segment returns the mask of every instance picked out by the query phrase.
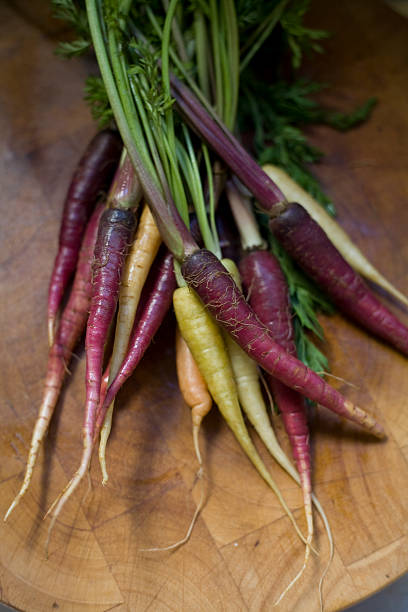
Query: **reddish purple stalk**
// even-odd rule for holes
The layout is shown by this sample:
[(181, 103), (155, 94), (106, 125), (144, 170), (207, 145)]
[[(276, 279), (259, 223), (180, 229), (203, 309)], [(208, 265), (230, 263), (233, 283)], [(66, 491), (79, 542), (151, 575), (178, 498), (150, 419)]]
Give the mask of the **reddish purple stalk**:
[(101, 131), (92, 139), (80, 161), (71, 181), (65, 201), (59, 236), (59, 247), (50, 281), (48, 301), (49, 340), (53, 340), (55, 320), (64, 294), (76, 266), (79, 251), (87, 221), (98, 198), (109, 186), (119, 160), (122, 147), (120, 138), (117, 132), (110, 130)]
[(214, 150), (246, 186), (251, 192), (267, 209), (276, 213), (281, 209), (280, 203), (285, 202), (285, 197), (278, 187), (259, 166), (247, 152), (229, 130), (224, 126), (220, 120), (216, 120), (207, 112), (187, 86), (180, 82), (177, 78), (172, 76), (171, 80), (172, 94), (176, 100), (178, 109), (192, 127)]
[(243, 349), (268, 372), (290, 387), (338, 414), (355, 422), (379, 437), (384, 437), (383, 430), (373, 417), (347, 400), (338, 392), (296, 358), (285, 352), (273, 339), (270, 332), (258, 319), (226, 270), (214, 255), (208, 251), (202, 249), (185, 258), (182, 267), (182, 273), (188, 285), (194, 289), (220, 325), (226, 329)]
[(313, 278), (343, 312), (375, 335), (389, 343), (408, 356), (408, 328), (399, 321), (395, 315), (379, 301), (363, 280), (344, 259), (328, 238), (322, 229), (318, 226), (305, 209), (298, 204), (290, 204), (285, 212), (270, 221), (270, 229), (285, 249), (297, 262), (309, 276)]
[(104, 402), (102, 410), (98, 415), (97, 429), (102, 425), (106, 411), (109, 406), (122, 386), (132, 373), (140, 362), (144, 354), (161, 324), (171, 305), (173, 292), (176, 288), (173, 257), (170, 252), (165, 252), (155, 264), (152, 277), (150, 276), (141, 296), (141, 307), (136, 318), (130, 341), (127, 355), (117, 375), (109, 387)]
[(187, 87), (175, 78), (172, 78), (172, 91), (180, 111), (198, 133), (218, 154), (255, 196), (263, 210), (274, 217), (271, 221), (271, 228), (285, 248), (308, 274), (325, 289), (339, 307), (355, 320), (381, 338), (390, 343), (404, 353), (408, 355), (408, 329), (384, 306), (379, 302), (363, 281), (344, 260), (315, 221), (298, 204), (289, 206), (281, 192), (221, 122), (212, 118)]

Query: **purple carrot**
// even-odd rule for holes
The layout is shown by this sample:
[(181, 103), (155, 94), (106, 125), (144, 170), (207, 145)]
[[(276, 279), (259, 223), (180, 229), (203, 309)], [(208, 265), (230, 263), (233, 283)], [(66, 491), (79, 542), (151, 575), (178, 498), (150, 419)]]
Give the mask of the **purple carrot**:
[(111, 322), (115, 313), (119, 291), (121, 271), (133, 234), (136, 225), (134, 211), (130, 209), (107, 209), (101, 220), (95, 253), (93, 284), (93, 293), (87, 329), (86, 340), (87, 367), (86, 372), (87, 389), (85, 431), (89, 433), (89, 438), (93, 437), (95, 413), (98, 405), (102, 375), (103, 351)]
[(76, 169), (72, 178), (65, 201), (59, 236), (59, 247), (50, 281), (48, 301), (48, 330), (50, 347), (52, 345), (55, 332), (55, 320), (66, 288), (76, 267), (79, 250), (86, 224), (99, 196), (108, 189), (118, 163), (122, 148), (121, 142), (118, 132), (111, 130), (105, 130), (98, 133), (89, 144)]
[(100, 203), (97, 207), (88, 222), (80, 250), (76, 272), (70, 296), (61, 316), (55, 339), (49, 353), (47, 371), (42, 402), (39, 410), (37, 419), (34, 427), (24, 480), (20, 490), (8, 510), (4, 518), (5, 521), (26, 492), (29, 486), (41, 442), (44, 438), (58, 400), (73, 350), (84, 330), (88, 315), (92, 289), (92, 263), (99, 222), (104, 209), (104, 204)]
[(306, 210), (298, 204), (290, 204), (286, 210), (277, 217), (270, 220), (270, 229), (285, 249), (312, 279), (327, 293), (338, 308), (355, 321), (378, 337), (386, 341), (406, 355), (408, 355), (408, 328), (400, 322), (394, 314), (379, 301), (364, 281), (344, 259), (328, 238), (324, 231), (320, 227), (310, 216)]
[[(275, 341), (291, 355), (296, 356), (296, 349), (289, 295), (286, 279), (276, 258), (270, 252), (258, 250), (246, 255), (241, 261), (239, 267), (243, 284), (247, 292), (250, 305), (260, 320), (270, 331)], [(287, 433), (300, 477), (303, 495), (305, 511), (308, 528), (308, 539), (310, 545), (313, 534), (311, 459), (308, 428), (304, 398), (298, 393), (267, 373), (267, 379), (275, 401), (280, 410), (285, 429)]]
[(271, 222), (271, 228), (286, 249), (293, 257), (329, 294), (337, 305), (355, 320), (378, 336), (390, 343), (404, 353), (408, 355), (408, 329), (384, 306), (375, 297), (362, 280), (344, 260), (316, 222), (298, 205), (288, 205), (282, 193), (221, 122), (211, 117), (187, 87), (175, 78), (172, 78), (172, 91), (180, 111), (198, 133), (210, 145), (254, 195), (265, 212), (275, 217)]
[(99, 228), (94, 257), (93, 290), (87, 327), (86, 338), (86, 394), (85, 417), (83, 429), (83, 452), (80, 466), (70, 481), (48, 510), (46, 516), (51, 514), (52, 518), (49, 528), (46, 547), (47, 551), (50, 536), (55, 522), (65, 503), (76, 488), (89, 467), (92, 453), (97, 411), (99, 402), (102, 379), (102, 371), (104, 347), (108, 334), (111, 322), (115, 313), (119, 291), (121, 272), (123, 265), (136, 225), (134, 210), (130, 208), (107, 209), (102, 216)]
[(378, 437), (384, 437), (383, 429), (372, 416), (353, 404), (296, 358), (284, 351), (273, 339), (269, 330), (260, 322), (226, 270), (214, 255), (209, 251), (202, 249), (186, 257), (182, 265), (182, 273), (188, 285), (194, 289), (217, 321), (253, 359), (267, 371), (285, 384), (340, 415), (357, 423)]
[(142, 292), (146, 295), (148, 291), (148, 296), (145, 301), (142, 293), (140, 315), (136, 317), (135, 323), (129, 343), (128, 353), (117, 375), (109, 387), (101, 411), (98, 415), (97, 424), (97, 429), (102, 425), (106, 411), (121, 387), (133, 372), (139, 363), (172, 304), (172, 295), (177, 286), (174, 271), (173, 256), (168, 252), (163, 253), (156, 268), (155, 262), (154, 275), (148, 279), (147, 285)]

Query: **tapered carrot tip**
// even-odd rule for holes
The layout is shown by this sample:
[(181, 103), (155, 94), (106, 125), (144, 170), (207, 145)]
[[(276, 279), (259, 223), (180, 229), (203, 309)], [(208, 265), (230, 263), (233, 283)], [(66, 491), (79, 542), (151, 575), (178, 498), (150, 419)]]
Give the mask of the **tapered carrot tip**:
[(344, 404), (345, 409), (350, 415), (352, 419), (360, 424), (378, 438), (381, 439), (385, 439), (386, 435), (382, 426), (376, 421), (374, 417), (348, 400), (346, 400)]

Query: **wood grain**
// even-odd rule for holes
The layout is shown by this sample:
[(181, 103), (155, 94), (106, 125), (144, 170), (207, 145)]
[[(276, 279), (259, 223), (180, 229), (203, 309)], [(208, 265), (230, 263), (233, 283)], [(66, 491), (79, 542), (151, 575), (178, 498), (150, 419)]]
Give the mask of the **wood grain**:
[[(84, 359), (73, 360), (72, 375), (64, 392), (39, 459), (30, 490), (7, 524), (0, 524), (0, 600), (22, 610), (225, 610), (268, 610), (301, 563), (303, 550), (280, 506), (242, 454), (229, 431), (215, 412), (207, 418), (203, 431), (203, 449), (208, 472), (208, 501), (188, 545), (172, 553), (142, 553), (141, 548), (165, 545), (182, 537), (198, 501), (189, 414), (177, 390), (173, 348), (174, 320), (170, 314), (139, 370), (121, 393), (108, 455), (110, 482), (102, 489), (97, 464), (91, 470), (92, 494), (84, 500), (85, 486), (71, 499), (57, 523), (47, 562), (43, 556), (47, 525), (42, 520), (45, 511), (77, 466), (81, 445)], [(53, 260), (62, 201), (74, 165), (95, 129), (82, 99), (82, 80), (96, 68), (90, 60), (64, 62), (52, 54), (60, 28), (51, 21), (43, 1), (33, 3), (15, 2), (0, 4), (0, 61), (2, 78), (0, 126), (2, 134), (0, 276), (1, 298), (0, 375), (2, 428), (0, 435), (0, 514), (4, 513), (20, 486), (36, 412), (41, 398), (46, 362), (46, 293)], [(327, 154), (316, 172), (336, 205), (340, 222), (369, 257), (401, 290), (408, 294), (408, 172), (408, 110), (406, 99), (408, 68), (408, 23), (380, 2), (346, 0), (337, 4), (315, 1), (309, 22), (334, 32), (325, 45), (326, 54), (307, 61), (307, 74), (332, 85), (321, 99), (339, 108), (349, 108), (375, 94), (380, 100), (370, 122), (345, 135), (321, 127), (310, 129), (310, 139)], [(379, 444), (319, 408), (312, 416), (315, 491), (329, 516), (335, 539), (336, 555), (324, 587), (325, 610), (339, 610), (378, 590), (408, 570), (408, 380), (406, 359), (338, 316), (322, 319), (327, 335), (326, 349), (334, 373), (359, 386), (337, 383), (348, 396), (373, 411), (387, 428), (388, 442)], [(278, 607), (286, 611), (318, 611), (317, 582), (327, 559), (328, 543), (318, 522), (319, 558), (313, 558), (303, 579)], [(304, 526), (300, 492), (284, 474), (273, 466), (260, 447), (300, 525)], [(278, 422), (279, 437), (287, 444)], [(408, 313), (397, 311), (407, 323)]]

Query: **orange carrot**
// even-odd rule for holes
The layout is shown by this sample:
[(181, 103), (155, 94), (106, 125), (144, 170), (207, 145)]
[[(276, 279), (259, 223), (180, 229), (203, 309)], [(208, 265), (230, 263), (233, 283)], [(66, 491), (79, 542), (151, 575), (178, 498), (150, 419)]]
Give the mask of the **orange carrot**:
[(202, 420), (208, 413), (212, 406), (212, 399), (209, 393), (204, 379), (200, 372), (191, 352), (187, 344), (181, 335), (177, 326), (176, 335), (176, 363), (179, 388), (186, 403), (191, 409), (194, 446), (196, 454), (200, 467), (202, 466), (201, 454), (199, 448), (198, 435)]

